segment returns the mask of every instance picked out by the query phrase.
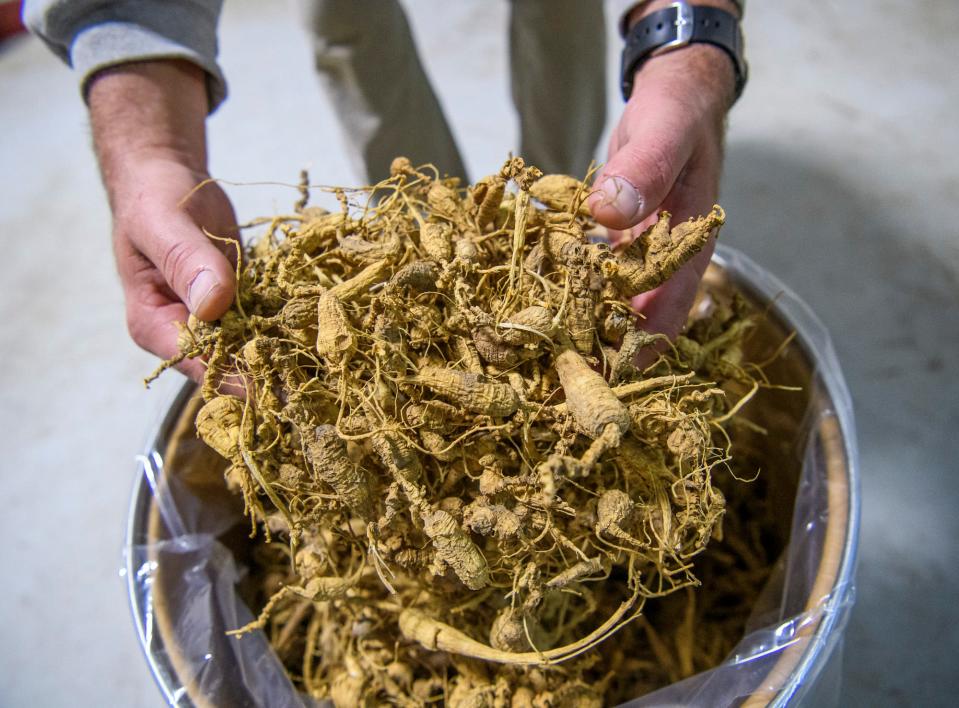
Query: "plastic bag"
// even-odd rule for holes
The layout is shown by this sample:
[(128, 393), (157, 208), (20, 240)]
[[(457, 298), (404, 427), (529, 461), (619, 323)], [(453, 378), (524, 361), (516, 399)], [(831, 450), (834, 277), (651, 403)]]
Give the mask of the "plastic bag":
[[(810, 309), (776, 279), (740, 253), (721, 244), (713, 261), (745, 290), (769, 306), (797, 336), (797, 345), (805, 348), (812, 366), (809, 402), (795, 445), (802, 462), (789, 543), (754, 610), (744, 637), (721, 665), (626, 703), (631, 708), (662, 706), (786, 705), (808, 700), (818, 706), (838, 703), (842, 637), (854, 596), (854, 576), (859, 520), (858, 459), (851, 402), (828, 335)], [(144, 652), (163, 694), (171, 705), (302, 707), (317, 705), (314, 700), (297, 693), (261, 631), (251, 633), (238, 640), (225, 634), (253, 618), (234, 590), (242, 572), (222, 540), (243, 510), (232, 500), (223, 500), (164, 472), (164, 452), (193, 387), (187, 386), (179, 392), (145, 454), (140, 457), (126, 543), (124, 568), (134, 619)], [(176, 646), (165, 644), (163, 637), (177, 637)], [(203, 444), (187, 440), (180, 445)]]

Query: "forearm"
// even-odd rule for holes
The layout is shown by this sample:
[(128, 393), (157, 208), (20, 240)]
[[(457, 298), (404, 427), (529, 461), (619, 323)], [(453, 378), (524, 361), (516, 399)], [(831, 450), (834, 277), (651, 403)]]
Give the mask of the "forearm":
[[(125, 291), (128, 328), (134, 341), (165, 359), (177, 354), (178, 323), (184, 323), (191, 313), (204, 321), (219, 318), (232, 302), (234, 271), (227, 255), (233, 250), (224, 240), (236, 235), (235, 216), (226, 196), (216, 183), (196, 189), (206, 176), (205, 120), (207, 113), (207, 95), (203, 71), (189, 61), (153, 61), (125, 63), (97, 73), (90, 82), (89, 103), (94, 145), (113, 215), (113, 244), (120, 278)], [(201, 363), (184, 363), (181, 368), (195, 379), (203, 378)]]
[(89, 107), (95, 149), (112, 208), (116, 209), (120, 197), (134, 184), (137, 164), (156, 158), (174, 160), (198, 173), (205, 173), (207, 165), (205, 122), (208, 105), (204, 71), (190, 62), (174, 60), (129, 63), (101, 71), (91, 81), (89, 92)]

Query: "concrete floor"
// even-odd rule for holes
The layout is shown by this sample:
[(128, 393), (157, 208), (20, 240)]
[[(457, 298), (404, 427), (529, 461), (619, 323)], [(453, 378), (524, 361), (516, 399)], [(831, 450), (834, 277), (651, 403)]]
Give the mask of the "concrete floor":
[[(841, 704), (851, 706), (953, 705), (959, 685), (956, 558), (959, 438), (959, 227), (953, 211), (959, 203), (959, 84), (951, 65), (959, 55), (959, 5), (951, 0), (904, 2), (853, 0), (750, 2), (746, 28), (753, 79), (731, 116), (723, 202), (731, 219), (722, 237), (777, 274), (811, 304), (831, 331), (855, 401), (862, 455), (863, 507), (858, 599), (846, 636)], [(117, 569), (136, 452), (178, 378), (173, 374), (148, 394), (138, 383), (155, 361), (128, 341), (109, 245), (109, 217), (90, 153), (85, 115), (70, 73), (31, 38), (0, 47), (0, 244), (0, 393), (0, 484), (3, 491), (0, 604), (0, 706), (157, 706), (162, 703), (137, 646)], [(294, 181), (301, 166), (310, 166), (315, 181), (349, 184), (356, 181), (310, 69), (309, 57), (292, 8), (233, 0), (226, 3), (221, 36), (222, 62), (231, 81), (232, 98), (211, 121), (213, 174), (235, 181)], [(473, 174), (486, 174), (516, 145), (505, 80), (506, 3), (410, 0), (414, 27)], [(242, 218), (279, 210), (295, 197), (283, 188), (239, 187), (229, 189)], [(611, 117), (620, 111), (612, 93)]]

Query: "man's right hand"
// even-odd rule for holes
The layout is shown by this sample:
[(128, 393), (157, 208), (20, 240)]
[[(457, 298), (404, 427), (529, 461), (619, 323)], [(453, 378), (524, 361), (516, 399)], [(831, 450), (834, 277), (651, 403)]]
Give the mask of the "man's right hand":
[[(123, 65), (98, 73), (89, 87), (89, 104), (96, 151), (113, 215), (113, 244), (125, 297), (128, 329), (135, 343), (160, 357), (168, 359), (177, 353), (178, 322), (185, 322), (190, 312), (203, 321), (218, 319), (233, 301), (235, 245), (210, 239), (204, 231), (221, 238), (236, 238), (236, 218), (227, 196), (216, 184), (207, 184), (190, 194), (206, 177), (205, 118), (208, 110), (204, 71), (184, 61), (159, 61)], [(177, 368), (199, 382), (205, 369), (200, 361), (184, 360)]]

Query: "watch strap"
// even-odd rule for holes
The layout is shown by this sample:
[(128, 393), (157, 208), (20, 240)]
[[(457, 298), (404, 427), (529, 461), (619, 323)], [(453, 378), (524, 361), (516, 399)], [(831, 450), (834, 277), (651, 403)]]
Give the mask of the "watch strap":
[(632, 90), (635, 73), (644, 61), (656, 53), (678, 48), (693, 43), (705, 43), (714, 45), (725, 51), (733, 63), (735, 74), (735, 98), (739, 97), (746, 82), (748, 70), (743, 54), (743, 40), (739, 21), (734, 15), (719, 8), (691, 5), (685, 2), (676, 2), (668, 7), (652, 13), (641, 19), (628, 33), (622, 55), (621, 72), (621, 87), (624, 100), (628, 100)]
[[(625, 39), (629, 31), (629, 27), (628, 23), (631, 13), (635, 10), (647, 4), (650, 0), (612, 0), (612, 5), (619, 8), (617, 27), (621, 38)], [(739, 19), (743, 17), (745, 12), (746, 0), (727, 0), (737, 8)]]

